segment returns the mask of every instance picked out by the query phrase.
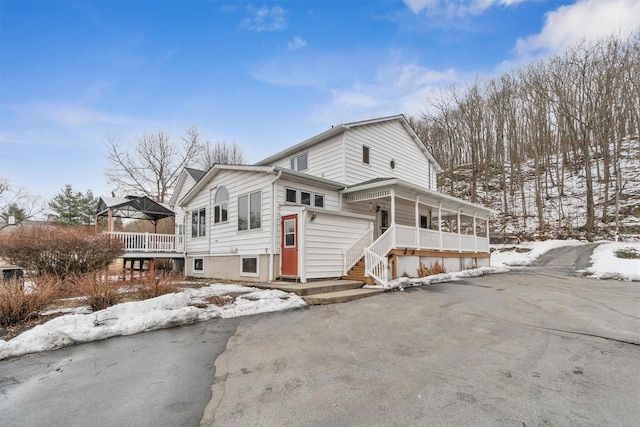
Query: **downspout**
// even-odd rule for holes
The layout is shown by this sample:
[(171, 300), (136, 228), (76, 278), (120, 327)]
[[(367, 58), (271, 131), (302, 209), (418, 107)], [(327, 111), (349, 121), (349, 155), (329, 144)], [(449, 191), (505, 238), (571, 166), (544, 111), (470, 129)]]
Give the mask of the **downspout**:
[(276, 238), (275, 234), (276, 228), (276, 183), (280, 178), (283, 172), (280, 170), (275, 178), (271, 182), (271, 238), (269, 259), (268, 282), (272, 282), (275, 278), (274, 277), (274, 262), (275, 242)]
[(180, 206), (183, 212), (183, 224), (182, 247), (184, 267), (184, 277), (187, 277), (188, 266), (187, 261), (187, 210), (184, 206)]
[(207, 215), (205, 222), (205, 235), (207, 236), (208, 240), (208, 254), (210, 257), (211, 253), (211, 241), (213, 236), (211, 235), (211, 231), (212, 227), (207, 227), (207, 220), (210, 224), (211, 222), (211, 217), (213, 216), (212, 203), (212, 192), (216, 187), (212, 188), (210, 188), (209, 193), (209, 198), (208, 205), (206, 211), (210, 212)]

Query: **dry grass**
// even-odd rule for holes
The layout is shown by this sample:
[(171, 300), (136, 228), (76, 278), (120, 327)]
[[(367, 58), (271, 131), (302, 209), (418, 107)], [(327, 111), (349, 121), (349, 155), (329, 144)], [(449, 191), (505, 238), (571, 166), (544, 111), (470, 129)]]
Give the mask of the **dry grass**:
[(157, 297), (166, 294), (178, 292), (178, 287), (171, 282), (172, 276), (167, 274), (164, 274), (158, 278), (148, 279), (143, 280), (142, 282), (134, 286), (136, 295), (139, 300), (144, 300)]
[(417, 269), (418, 277), (424, 277), (437, 274), (446, 273), (446, 270), (443, 264), (438, 261), (427, 266), (420, 261), (418, 271)]
[(90, 307), (92, 311), (97, 311), (102, 310), (119, 303), (124, 299), (125, 294), (121, 292), (122, 282), (109, 280), (108, 276), (100, 274), (89, 274), (75, 277), (69, 281), (75, 293), (82, 295), (86, 304)]
[(39, 312), (43, 310), (55, 300), (58, 285), (58, 281), (55, 277), (43, 276), (38, 278), (36, 282), (27, 282), (17, 279), (13, 279), (4, 281), (0, 281), (0, 326), (6, 327), (30, 321), (39, 316)]

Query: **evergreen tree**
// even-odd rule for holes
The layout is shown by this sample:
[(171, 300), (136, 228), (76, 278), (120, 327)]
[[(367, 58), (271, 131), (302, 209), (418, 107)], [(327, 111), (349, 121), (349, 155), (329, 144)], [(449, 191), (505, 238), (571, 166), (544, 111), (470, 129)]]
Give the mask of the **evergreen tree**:
[(48, 220), (54, 223), (65, 225), (90, 225), (94, 223), (95, 217), (95, 210), (97, 205), (97, 201), (90, 189), (84, 194), (80, 191), (74, 192), (71, 186), (67, 184), (49, 203), (49, 207), (53, 213), (49, 215)]
[(14, 217), (15, 221), (15, 225), (25, 220), (28, 216), (26, 210), (15, 203), (11, 203), (4, 212), (0, 213), (0, 218), (2, 218), (3, 222), (8, 223), (9, 221), (9, 217)]

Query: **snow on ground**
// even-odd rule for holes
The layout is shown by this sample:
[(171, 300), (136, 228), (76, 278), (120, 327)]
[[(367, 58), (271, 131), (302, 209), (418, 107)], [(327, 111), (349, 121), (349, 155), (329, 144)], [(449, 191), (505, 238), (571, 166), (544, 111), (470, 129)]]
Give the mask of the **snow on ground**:
[(567, 246), (576, 246), (584, 244), (576, 240), (548, 240), (539, 242), (526, 242), (516, 245), (493, 245), (494, 250), (491, 255), (491, 266), (522, 266), (527, 265), (539, 258), (544, 253), (552, 249)]
[(614, 279), (634, 281), (640, 281), (640, 259), (634, 258), (621, 258), (615, 255), (617, 251), (633, 254), (640, 255), (640, 242), (625, 243), (625, 242), (604, 243), (595, 248), (591, 257), (591, 266), (585, 270), (591, 277), (599, 279)]
[[(168, 294), (147, 300), (122, 303), (97, 312), (91, 313), (85, 308), (76, 309), (74, 313), (57, 317), (44, 324), (35, 327), (8, 341), (0, 340), (0, 360), (13, 356), (59, 348), (73, 344), (99, 340), (120, 335), (129, 335), (152, 330), (172, 327), (217, 318), (227, 318), (276, 311), (300, 307), (306, 305), (303, 299), (294, 294), (275, 290), (261, 290), (256, 288), (221, 284), (213, 284), (205, 287), (195, 289), (187, 288), (178, 293)], [(224, 295), (230, 293), (241, 293), (234, 302), (220, 307), (206, 302), (205, 298), (216, 295)]]
[[(180, 292), (142, 301), (124, 303), (93, 313), (85, 307), (66, 310), (64, 315), (37, 326), (8, 341), (0, 340), (0, 360), (13, 356), (58, 348), (73, 344), (99, 340), (120, 335), (129, 335), (141, 332), (193, 323), (216, 318), (227, 318), (297, 308), (306, 305), (303, 299), (294, 294), (276, 290), (260, 290), (256, 288), (223, 284), (213, 284), (199, 288), (185, 288)], [(491, 257), (491, 266), (451, 273), (445, 273), (416, 279), (402, 278), (392, 281), (387, 288), (399, 288), (451, 281), (493, 273), (504, 273), (515, 267), (524, 266), (534, 261), (549, 250), (564, 246), (574, 246), (584, 244), (574, 240), (549, 240), (541, 242), (528, 242), (515, 245), (495, 245)], [(640, 242), (630, 243), (610, 243), (604, 242), (595, 249), (591, 258), (592, 266), (586, 270), (590, 277), (602, 279), (614, 278), (622, 280), (640, 281), (640, 259), (625, 259), (614, 256), (617, 251), (640, 254)], [(217, 295), (240, 294), (233, 302), (221, 307), (207, 303), (206, 298)]]

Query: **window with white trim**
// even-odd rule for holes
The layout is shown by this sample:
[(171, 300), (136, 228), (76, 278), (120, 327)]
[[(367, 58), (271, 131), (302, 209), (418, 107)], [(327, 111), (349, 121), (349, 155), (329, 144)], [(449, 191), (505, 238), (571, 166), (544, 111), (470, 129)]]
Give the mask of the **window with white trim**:
[(229, 199), (227, 188), (221, 185), (216, 192), (214, 200), (214, 223), (222, 223), (227, 222), (228, 218), (228, 197)]
[(285, 191), (285, 199), (287, 203), (297, 204), (297, 196), (298, 190), (296, 189), (290, 188), (286, 188)]
[(311, 193), (306, 191), (300, 191), (300, 204), (305, 205), (311, 206)]
[(290, 159), (290, 166), (291, 170), (304, 171), (308, 169), (308, 153), (304, 153), (304, 154), (299, 155)]
[(244, 276), (259, 277), (259, 258), (254, 256), (241, 256), (241, 275)]
[(294, 188), (290, 188), (286, 187), (285, 190), (285, 199), (286, 203), (292, 204), (296, 204), (298, 203), (302, 205), (319, 207), (320, 208), (324, 208), (325, 198), (324, 194), (303, 190), (299, 190)]
[(204, 272), (204, 259), (202, 258), (194, 258), (193, 261), (193, 271), (196, 272)]
[(202, 208), (192, 211), (192, 237), (202, 237), (206, 235), (206, 208)]
[(261, 192), (257, 191), (249, 194), (238, 197), (238, 230), (241, 231), (257, 229), (261, 228), (261, 215), (262, 201)]

